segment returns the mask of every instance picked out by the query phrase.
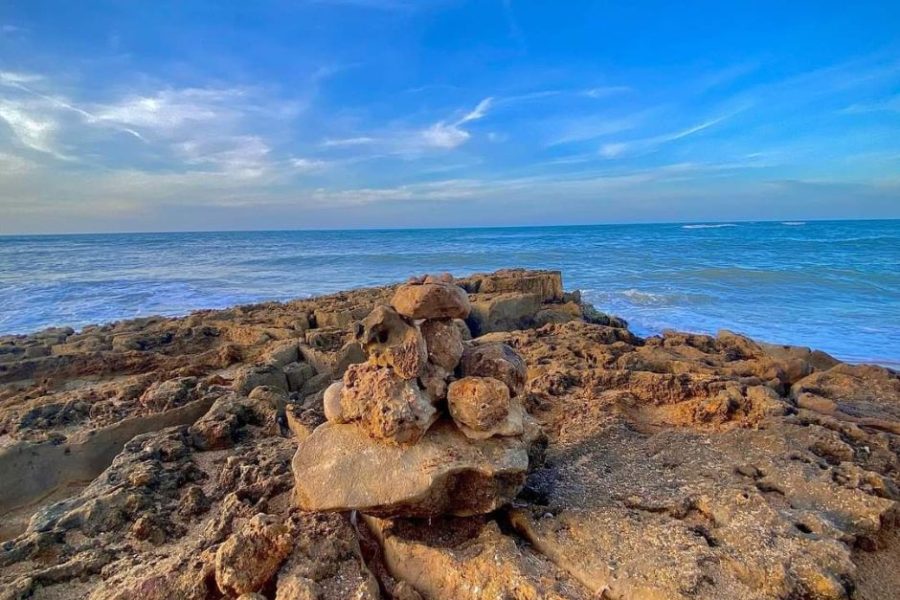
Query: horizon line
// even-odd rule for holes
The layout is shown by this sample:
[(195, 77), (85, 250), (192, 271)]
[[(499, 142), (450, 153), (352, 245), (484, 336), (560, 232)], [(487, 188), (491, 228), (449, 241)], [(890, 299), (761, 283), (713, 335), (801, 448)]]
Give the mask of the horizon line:
[(613, 226), (686, 225), (710, 225), (784, 223), (863, 222), (900, 221), (900, 217), (880, 218), (804, 218), (751, 220), (747, 219), (683, 221), (628, 221), (573, 224), (575, 223), (536, 225), (479, 225), (432, 227), (427, 226), (391, 227), (325, 228), (250, 229), (168, 230), (152, 230), (61, 232), (0, 233), (0, 238), (29, 237), (77, 236), (122, 235), (206, 234), (213, 233), (280, 233), (303, 232), (307, 233), (326, 232), (379, 232), (402, 231), (434, 231), (457, 230), (566, 228), (579, 228)]

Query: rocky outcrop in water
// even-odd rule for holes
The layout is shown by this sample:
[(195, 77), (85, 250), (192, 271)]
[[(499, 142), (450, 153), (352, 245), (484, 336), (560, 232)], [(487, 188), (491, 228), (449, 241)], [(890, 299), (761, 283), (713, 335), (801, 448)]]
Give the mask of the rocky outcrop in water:
[(456, 598), (892, 599), (900, 585), (900, 376), (882, 367), (843, 364), (820, 351), (759, 343), (728, 331), (712, 336), (670, 332), (645, 339), (632, 334), (623, 320), (597, 312), (574, 292), (564, 292), (559, 273), (511, 270), (454, 280), (442, 277), (300, 301), (204, 311), (179, 319), (148, 318), (74, 330), (62, 328), (0, 339), (0, 522), (0, 599), (296, 599)]

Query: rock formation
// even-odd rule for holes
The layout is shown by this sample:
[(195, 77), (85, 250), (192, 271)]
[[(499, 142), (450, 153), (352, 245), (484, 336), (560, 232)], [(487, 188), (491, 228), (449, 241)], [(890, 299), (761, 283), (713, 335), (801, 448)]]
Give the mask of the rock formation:
[[(471, 308), (466, 292), (448, 277), (416, 279), (398, 288), (389, 305), (378, 305), (356, 327), (357, 339), (369, 357), (365, 363), (351, 365), (340, 380), (329, 385), (322, 398), (327, 421), (299, 444), (293, 463), (298, 503), (303, 510), (326, 511), (358, 510), (376, 516), (431, 517), (444, 514), (466, 516), (490, 512), (514, 499), (524, 483), (529, 464), (528, 448), (537, 435), (525, 436), (525, 413), (519, 398), (525, 374), (524, 360), (504, 343), (471, 349), (467, 360), (461, 328), (452, 321), (468, 317)], [(455, 381), (455, 373), (462, 359), (461, 372), (473, 374)]]
[[(576, 292), (565, 292), (558, 272), (509, 270), (452, 280), (444, 276), (316, 298), (200, 312), (179, 319), (149, 318), (0, 338), (0, 599), (69, 600), (374, 599), (727, 599), (893, 600), (900, 583), (900, 375), (881, 366), (844, 364), (816, 350), (760, 343), (726, 330), (714, 336), (670, 332), (642, 339), (630, 332), (624, 320), (597, 312)], [(316, 501), (315, 511), (297, 504)]]

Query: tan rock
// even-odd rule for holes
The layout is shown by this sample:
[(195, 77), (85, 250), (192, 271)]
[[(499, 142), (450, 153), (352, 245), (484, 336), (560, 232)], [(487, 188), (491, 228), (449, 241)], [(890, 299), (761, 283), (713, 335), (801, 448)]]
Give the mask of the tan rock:
[(421, 329), (427, 348), (427, 357), (430, 362), (441, 367), (446, 370), (452, 372), (458, 364), (464, 350), (462, 334), (459, 327), (450, 320), (427, 320), (422, 324)]
[(468, 296), (464, 290), (458, 286), (448, 283), (425, 283), (421, 284), (405, 284), (400, 286), (391, 300), (391, 304), (397, 312), (406, 317), (416, 319), (467, 318), (471, 309)]
[(288, 528), (275, 517), (258, 513), (242, 529), (228, 538), (217, 550), (215, 564), (215, 575), (217, 584), (222, 593), (234, 595), (259, 591), (276, 573), (280, 565), (290, 553), (293, 547), (293, 541)]
[(452, 374), (445, 369), (432, 363), (428, 362), (419, 378), (419, 382), (433, 404), (437, 405), (446, 399), (449, 380)]
[(288, 390), (287, 380), (283, 371), (278, 367), (274, 365), (269, 365), (262, 364), (244, 367), (240, 369), (232, 383), (233, 389), (240, 394), (247, 395), (255, 388), (259, 386), (268, 386), (285, 390)]
[(332, 511), (357, 510), (379, 516), (429, 516), (443, 514), (465, 516), (490, 512), (514, 498), (523, 484), (528, 466), (528, 455), (525, 443), (516, 438), (493, 438), (476, 443), (469, 440), (449, 421), (440, 421), (418, 443), (404, 446), (386, 444), (373, 440), (356, 426), (325, 423), (299, 445), (292, 464), (297, 502), (303, 510)]
[[(587, 600), (594, 597), (573, 578), (527, 545), (519, 545), (510, 537), (502, 533), (496, 523), (482, 518), (441, 518), (431, 522), (401, 519), (390, 521), (366, 516), (366, 522), (383, 547), (386, 566), (393, 576), (416, 590), (409, 598), (447, 599), (460, 600), (508, 599), (525, 600)], [(395, 588), (395, 598), (402, 597)]]
[(527, 271), (523, 269), (505, 269), (494, 273), (473, 275), (460, 283), (471, 293), (507, 293), (511, 292), (537, 295), (541, 302), (557, 302), (563, 299), (562, 277), (560, 271)]
[(504, 382), (509, 388), (512, 396), (517, 396), (523, 393), (527, 373), (525, 363), (521, 356), (510, 346), (504, 343), (493, 342), (466, 348), (461, 360), (460, 369), (463, 376), (482, 377), (490, 377)]
[(524, 428), (522, 407), (519, 401), (511, 402), (509, 388), (501, 381), (488, 377), (465, 377), (450, 384), (448, 391), (448, 403), (449, 411), (454, 420), (467, 437), (474, 439), (485, 439), (497, 435), (503, 436), (522, 435)]
[(467, 323), (475, 336), (497, 331), (511, 331), (527, 328), (534, 325), (536, 316), (542, 307), (541, 295), (528, 293), (511, 292), (487, 295), (477, 294), (473, 299), (471, 305), (471, 312), (468, 318)]
[(439, 415), (427, 396), (418, 386), (416, 380), (404, 380), (390, 368), (365, 363), (351, 366), (345, 374), (341, 394), (340, 418), (344, 422), (356, 422), (372, 437), (399, 443), (416, 443)]
[(391, 307), (379, 305), (360, 322), (358, 339), (370, 362), (380, 366), (390, 367), (405, 380), (417, 377), (422, 371), (427, 360), (426, 343), (419, 329), (405, 320)]
[(341, 395), (344, 385), (342, 381), (338, 381), (333, 383), (325, 390), (323, 398), (324, 413), (325, 417), (328, 421), (340, 423), (343, 422), (341, 415)]

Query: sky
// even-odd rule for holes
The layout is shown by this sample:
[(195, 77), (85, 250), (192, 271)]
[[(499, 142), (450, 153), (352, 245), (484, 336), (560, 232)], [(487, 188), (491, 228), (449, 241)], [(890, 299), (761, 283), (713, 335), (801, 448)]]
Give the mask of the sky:
[(74, 232), (476, 226), (640, 222), (876, 218), (900, 218), (900, 2), (612, 2), (489, 0), (281, 0), (246, 2), (184, 0), (169, 2), (8, 0), (0, 5), (0, 234)]

